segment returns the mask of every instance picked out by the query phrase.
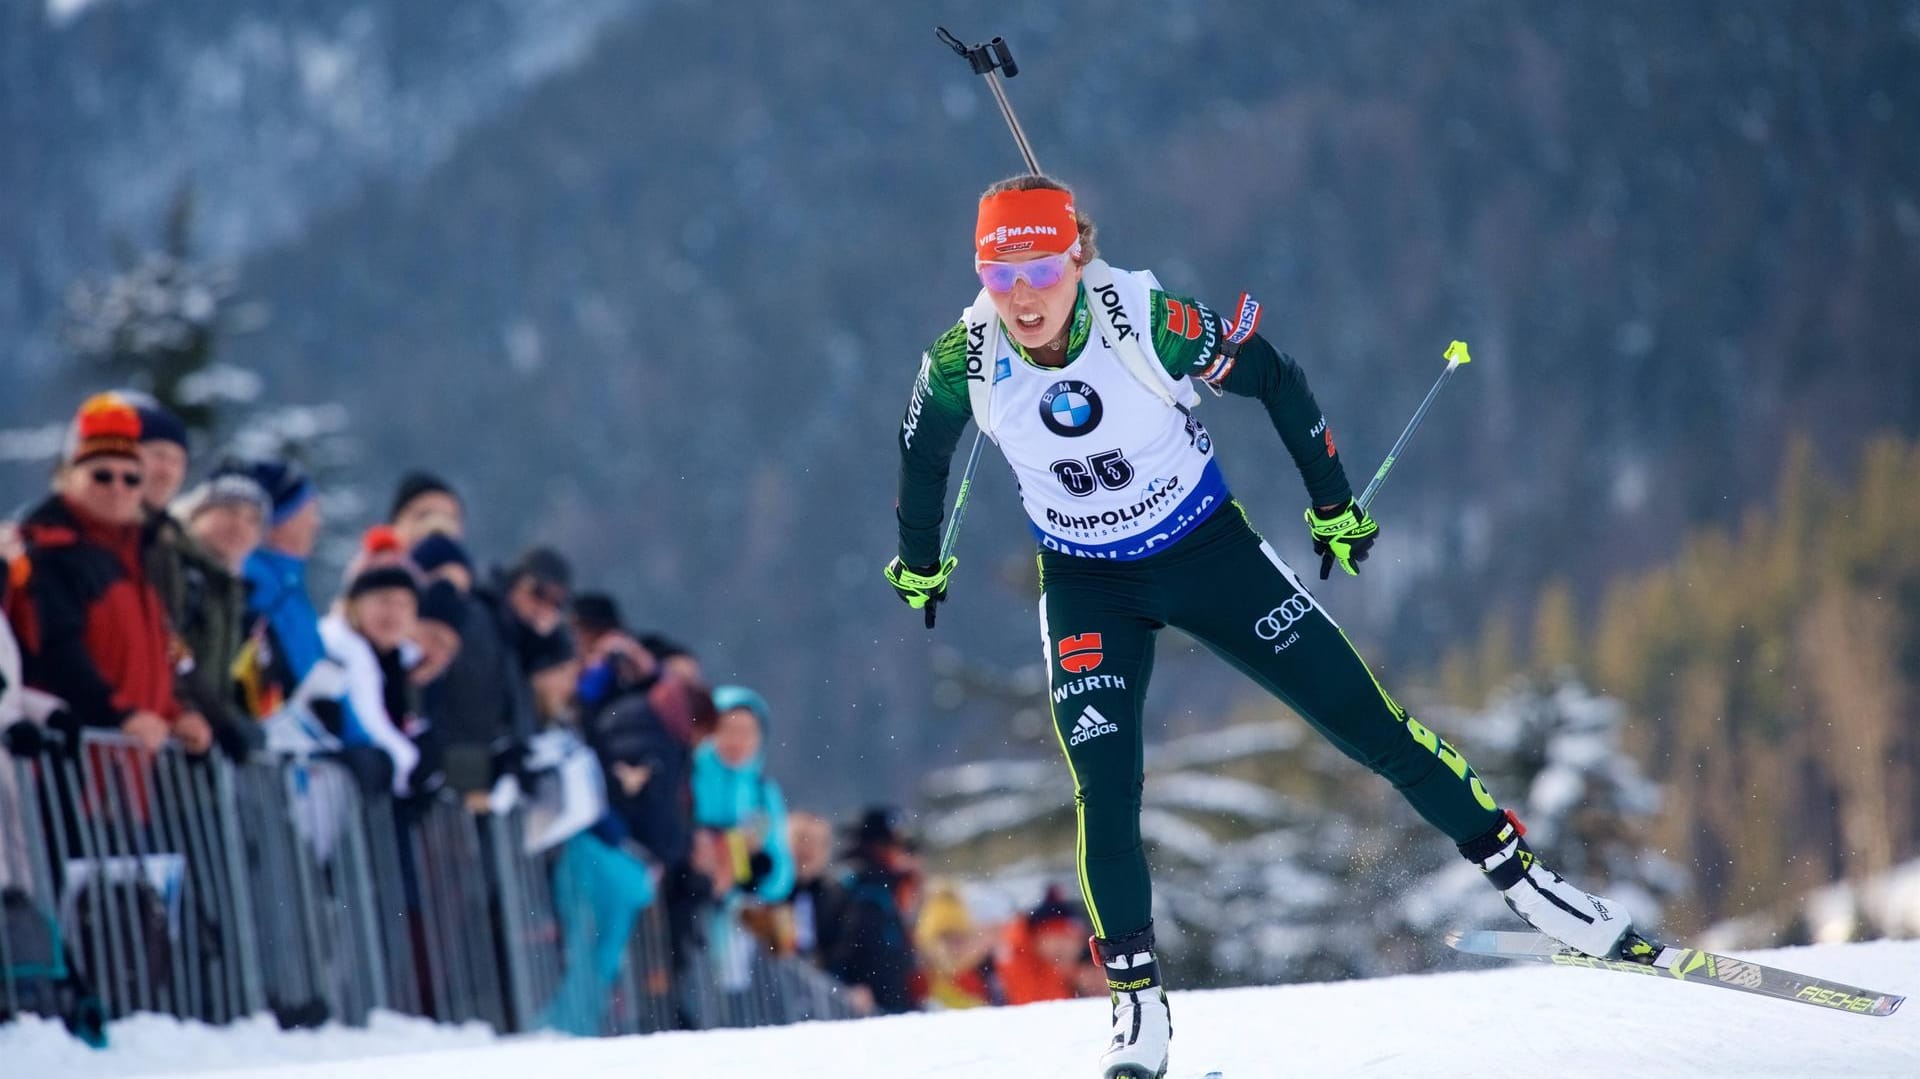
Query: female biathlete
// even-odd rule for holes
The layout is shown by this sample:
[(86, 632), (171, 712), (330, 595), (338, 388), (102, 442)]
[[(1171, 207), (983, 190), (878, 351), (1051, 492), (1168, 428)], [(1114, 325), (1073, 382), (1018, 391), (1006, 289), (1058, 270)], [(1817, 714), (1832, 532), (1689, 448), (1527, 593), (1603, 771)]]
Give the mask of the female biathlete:
[(1094, 228), (1062, 183), (1031, 174), (994, 184), (979, 201), (974, 260), (984, 288), (966, 314), (924, 355), (900, 433), (899, 552), (884, 574), (903, 599), (916, 609), (942, 601), (957, 560), (937, 556), (950, 458), (969, 417), (995, 441), (1012, 466), (1040, 548), (1040, 621), (1047, 651), (1054, 722), (1075, 787), (1078, 876), (1112, 1001), (1112, 1031), (1100, 1061), (1103, 1079), (1147, 1079), (1165, 1074), (1171, 1029), (1151, 923), (1149, 873), (1139, 827), (1143, 773), (1143, 709), (1157, 629), (1170, 625), (1188, 632), (1297, 712), (1342, 751), (1390, 781), (1421, 815), (1479, 865), (1517, 913), (1539, 930), (1588, 955), (1611, 956), (1631, 926), (1625, 908), (1573, 886), (1536, 860), (1513, 813), (1503, 811), (1459, 752), (1407, 713), (1378, 683), (1334, 620), (1252, 526), (1228, 492), (1207, 431), (1191, 414), (1196, 384), (1261, 400), (1302, 475), (1311, 498), (1306, 520), (1325, 575), (1332, 562), (1355, 575), (1379, 529), (1355, 502), (1331, 433), (1299, 367), (1255, 332), (1260, 308), (1248, 298), (1225, 320), (1201, 302), (1162, 291), (1150, 273), (1115, 270), (1095, 259)]

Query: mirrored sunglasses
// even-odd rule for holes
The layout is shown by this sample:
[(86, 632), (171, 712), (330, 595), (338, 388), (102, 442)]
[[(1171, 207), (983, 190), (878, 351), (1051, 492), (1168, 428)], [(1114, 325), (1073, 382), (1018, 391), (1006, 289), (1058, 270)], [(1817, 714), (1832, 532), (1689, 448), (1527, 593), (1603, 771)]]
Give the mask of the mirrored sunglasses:
[(1018, 281), (1024, 279), (1034, 289), (1046, 289), (1056, 284), (1066, 276), (1078, 249), (1077, 243), (1074, 248), (1066, 252), (1028, 261), (1014, 262), (980, 260), (976, 262), (977, 273), (984, 286), (990, 291), (998, 293), (1010, 292)]

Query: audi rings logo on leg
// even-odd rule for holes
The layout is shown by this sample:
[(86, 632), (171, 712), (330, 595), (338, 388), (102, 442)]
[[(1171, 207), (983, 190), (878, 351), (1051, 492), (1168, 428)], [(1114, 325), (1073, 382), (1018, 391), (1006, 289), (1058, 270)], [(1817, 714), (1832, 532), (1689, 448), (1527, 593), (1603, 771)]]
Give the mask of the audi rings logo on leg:
[(1309, 596), (1296, 595), (1257, 620), (1254, 626), (1256, 635), (1262, 640), (1274, 641), (1313, 609), (1313, 602)]

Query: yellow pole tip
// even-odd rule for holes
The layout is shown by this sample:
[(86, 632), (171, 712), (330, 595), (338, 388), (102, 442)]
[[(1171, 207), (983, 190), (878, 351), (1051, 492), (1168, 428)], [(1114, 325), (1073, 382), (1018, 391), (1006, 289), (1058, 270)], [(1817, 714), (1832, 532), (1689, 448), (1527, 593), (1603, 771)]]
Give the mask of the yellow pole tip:
[(1467, 343), (1460, 340), (1454, 340), (1444, 353), (1444, 358), (1451, 362), (1463, 364), (1471, 362)]

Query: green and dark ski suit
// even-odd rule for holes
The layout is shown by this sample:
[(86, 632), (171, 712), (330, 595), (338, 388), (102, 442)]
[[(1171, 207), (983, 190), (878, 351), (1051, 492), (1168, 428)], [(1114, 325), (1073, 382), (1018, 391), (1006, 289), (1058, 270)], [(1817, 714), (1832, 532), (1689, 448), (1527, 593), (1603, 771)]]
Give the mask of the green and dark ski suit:
[[(1047, 653), (1052, 718), (1075, 786), (1078, 880), (1099, 937), (1119, 939), (1150, 925), (1150, 880), (1140, 831), (1145, 701), (1157, 629), (1170, 625), (1187, 632), (1286, 704), (1347, 755), (1389, 780), (1423, 817), (1457, 844), (1485, 834), (1502, 818), (1497, 804), (1459, 752), (1407, 713), (1380, 685), (1332, 617), (1250, 524), (1211, 460), (1211, 439), (1195, 417), (1151, 397), (1137, 378), (1113, 374), (1112, 350), (1091, 323), (1084, 284), (1077, 298), (1064, 367), (1043, 368), (1002, 332), (995, 332), (993, 432), (1017, 474), (1042, 550), (1040, 619)], [(1152, 289), (1146, 343), (1169, 374), (1261, 402), (1299, 469), (1314, 507), (1344, 505), (1353, 497), (1330, 430), (1299, 366), (1251, 330), (1258, 313), (1243, 297), (1240, 318), (1229, 323), (1203, 304)], [(928, 349), (901, 427), (898, 501), (899, 557), (910, 568), (936, 564), (950, 459), (972, 411), (969, 389), (969, 333), (965, 318)], [(1105, 485), (1106, 510), (1076, 515), (1057, 509)], [(1179, 467), (1138, 463), (1173, 454), (1183, 433), (1191, 458)], [(1046, 489), (1051, 474), (1066, 491)]]

